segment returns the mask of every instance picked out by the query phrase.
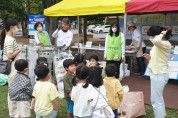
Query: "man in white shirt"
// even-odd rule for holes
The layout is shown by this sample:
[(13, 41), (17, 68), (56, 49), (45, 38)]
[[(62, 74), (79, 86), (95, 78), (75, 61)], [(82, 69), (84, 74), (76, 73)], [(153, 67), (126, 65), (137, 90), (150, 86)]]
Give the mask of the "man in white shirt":
[(52, 35), (52, 37), (57, 39), (57, 47), (64, 47), (65, 50), (68, 50), (70, 45), (71, 45), (71, 44), (73, 37), (73, 33), (69, 30), (70, 26), (69, 20), (68, 19), (64, 19), (62, 22), (62, 28), (60, 24), (57, 30), (56, 28), (56, 30)]
[(137, 51), (137, 58), (136, 58), (138, 65), (138, 72), (135, 73), (139, 75), (139, 76), (143, 76), (145, 71), (145, 64), (144, 57), (142, 56), (145, 52), (146, 50), (146, 46), (143, 40), (142, 39), (141, 32), (140, 34), (139, 30), (137, 30), (135, 25), (132, 21), (129, 25), (128, 29), (132, 32), (132, 42), (129, 47), (131, 47), (133, 44)]

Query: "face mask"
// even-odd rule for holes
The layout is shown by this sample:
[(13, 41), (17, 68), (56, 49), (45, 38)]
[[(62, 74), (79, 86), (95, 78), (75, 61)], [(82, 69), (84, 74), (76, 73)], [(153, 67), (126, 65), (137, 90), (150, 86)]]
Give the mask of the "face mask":
[(42, 27), (41, 27), (36, 30), (40, 31), (43, 31)]
[(117, 28), (112, 28), (112, 31), (115, 33), (117, 30)]
[(13, 29), (13, 34), (16, 34), (19, 30), (17, 27), (14, 31)]

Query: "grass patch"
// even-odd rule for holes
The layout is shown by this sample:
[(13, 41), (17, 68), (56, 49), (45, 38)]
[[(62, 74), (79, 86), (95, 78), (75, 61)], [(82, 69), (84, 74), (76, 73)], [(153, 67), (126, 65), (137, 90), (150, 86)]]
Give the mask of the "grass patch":
[[(6, 85), (4, 86), (0, 86), (0, 118), (9, 118), (8, 109), (7, 100), (7, 96), (8, 86)], [(58, 103), (59, 107), (58, 114), (57, 118), (67, 118), (67, 107), (66, 103), (64, 99), (61, 99), (57, 98)], [(178, 110), (170, 109), (166, 108), (167, 116), (164, 118), (178, 118)], [(149, 105), (145, 105), (146, 113), (147, 115), (144, 117), (142, 118), (154, 118), (154, 115), (152, 107)], [(31, 118), (35, 118), (35, 114), (32, 110), (32, 113)]]

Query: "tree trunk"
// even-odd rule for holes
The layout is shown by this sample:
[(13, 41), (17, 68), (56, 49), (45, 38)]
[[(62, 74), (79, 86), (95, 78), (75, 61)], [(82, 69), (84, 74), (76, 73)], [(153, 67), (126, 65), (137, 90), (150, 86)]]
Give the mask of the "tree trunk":
[(80, 21), (78, 24), (79, 30), (79, 34), (82, 34), (82, 19), (83, 18), (79, 17), (80, 18), (79, 22)]
[(84, 17), (83, 20), (83, 36), (84, 44), (86, 44), (87, 40), (87, 17)]
[(49, 32), (48, 31), (49, 35), (49, 36), (53, 45), (55, 44), (55, 39), (52, 38), (52, 33), (56, 30), (57, 22), (57, 18), (55, 17), (50, 17), (50, 21)]

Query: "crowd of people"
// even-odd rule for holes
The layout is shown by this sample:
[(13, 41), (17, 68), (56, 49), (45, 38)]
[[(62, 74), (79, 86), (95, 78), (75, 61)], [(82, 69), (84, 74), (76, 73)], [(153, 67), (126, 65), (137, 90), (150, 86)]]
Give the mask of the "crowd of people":
[[(110, 30), (106, 37), (105, 44), (104, 60), (106, 60), (106, 66), (104, 69), (98, 62), (98, 55), (92, 55), (89, 59), (89, 63), (88, 65), (82, 54), (75, 55), (74, 59), (68, 59), (64, 60), (63, 65), (66, 71), (63, 77), (65, 98), (67, 105), (67, 114), (68, 118), (117, 118), (119, 108), (123, 98), (124, 94), (121, 84), (119, 80), (120, 63), (124, 61), (125, 51), (124, 35), (120, 31), (119, 23), (113, 22)], [(5, 25), (5, 29), (1, 32), (1, 47), (3, 50), (3, 60), (11, 60), (11, 72), (8, 76), (9, 80), (8, 84), (9, 88), (8, 95), (8, 105), (10, 118), (18, 114), (18, 118), (25, 118), (30, 117), (31, 108), (33, 108), (36, 114), (36, 118), (56, 118), (58, 110), (58, 105), (56, 99), (59, 95), (57, 88), (51, 77), (50, 71), (48, 67), (47, 59), (43, 57), (39, 57), (34, 71), (36, 83), (33, 88), (30, 82), (30, 78), (25, 74), (28, 70), (28, 62), (25, 60), (20, 58), (19, 53), (21, 52), (21, 48), (19, 48), (13, 35), (18, 29), (18, 22), (14, 19), (8, 19)], [(154, 45), (149, 54), (144, 53), (146, 49), (141, 37), (141, 36), (134, 23), (129, 23), (129, 30), (133, 31), (131, 47), (132, 43), (137, 51), (137, 59), (139, 71), (138, 70), (139, 76), (142, 76), (145, 70), (144, 60), (145, 58), (149, 60), (149, 65), (148, 67), (151, 71), (150, 77), (151, 83), (151, 102), (154, 110), (155, 118), (162, 118), (166, 115), (163, 94), (163, 90), (169, 79), (168, 72), (168, 59), (171, 52), (171, 43), (168, 41), (172, 35), (172, 31), (159, 26), (151, 26), (147, 33), (150, 38), (150, 40)], [(68, 49), (71, 43), (73, 35), (69, 30), (69, 20), (64, 20), (61, 26), (53, 33), (53, 37), (57, 39), (57, 46)], [(51, 43), (47, 32), (43, 31), (43, 27), (42, 23), (36, 23), (34, 27), (38, 31), (35, 37), (37, 44), (41, 43), (45, 46), (51, 45)], [(103, 78), (101, 72), (105, 71), (105, 75)]]

